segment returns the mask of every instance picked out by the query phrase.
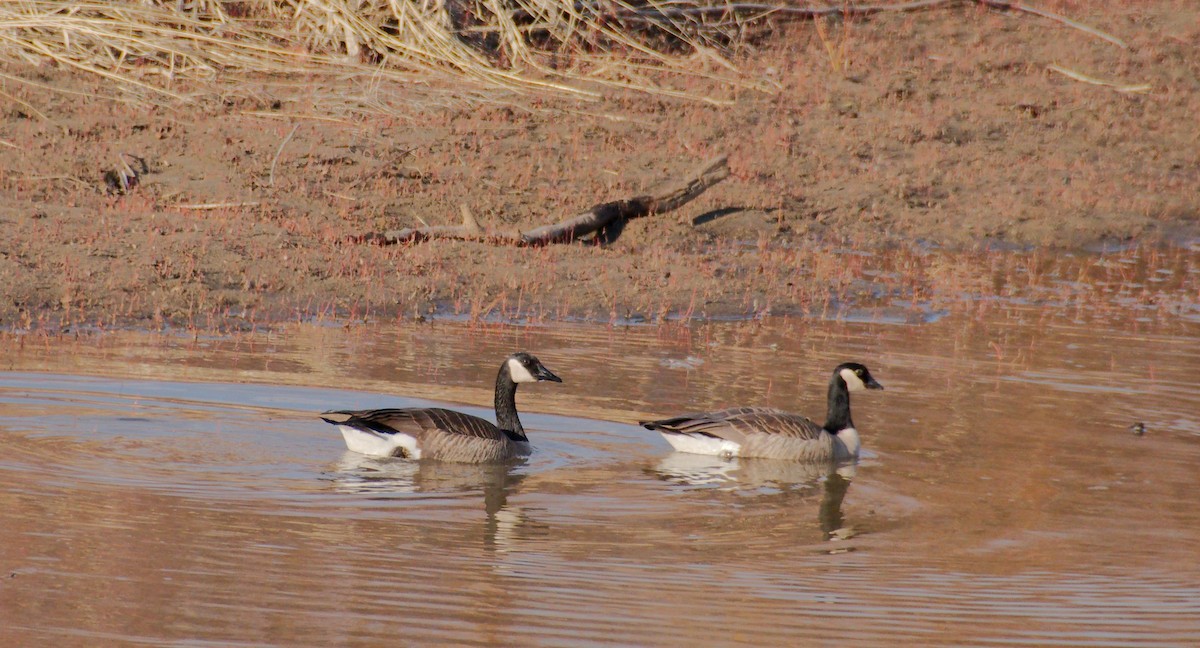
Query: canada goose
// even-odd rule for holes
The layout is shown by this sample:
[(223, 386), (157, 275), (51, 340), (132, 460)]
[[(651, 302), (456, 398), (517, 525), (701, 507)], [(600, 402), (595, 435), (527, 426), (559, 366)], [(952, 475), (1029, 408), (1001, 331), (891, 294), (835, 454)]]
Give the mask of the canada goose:
[(834, 368), (828, 390), (828, 410), (826, 422), (822, 427), (804, 416), (770, 408), (741, 407), (640, 423), (645, 428), (658, 431), (678, 451), (700, 454), (812, 461), (836, 461), (857, 458), (860, 445), (859, 435), (851, 420), (849, 392), (867, 389), (883, 389), (865, 366), (857, 363), (843, 363)]
[(367, 455), (477, 463), (505, 460), (530, 454), (531, 448), (517, 414), (515, 399), (517, 384), (545, 381), (563, 382), (532, 355), (522, 351), (511, 355), (502, 363), (496, 379), (495, 396), (496, 425), (482, 418), (443, 408), (396, 408), (354, 411), (328, 411), (321, 414), (322, 419), (339, 427), (349, 450)]

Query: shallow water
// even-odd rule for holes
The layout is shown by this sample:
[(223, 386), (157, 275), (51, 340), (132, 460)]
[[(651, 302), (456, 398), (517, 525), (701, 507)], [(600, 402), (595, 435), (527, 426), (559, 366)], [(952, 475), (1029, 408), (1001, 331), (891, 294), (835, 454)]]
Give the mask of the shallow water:
[[(865, 314), (836, 322), (784, 319), (657, 327), (483, 327), (444, 322), (340, 328), (300, 325), (277, 333), (223, 338), (117, 333), (77, 341), (8, 339), (0, 381), (0, 520), (0, 624), (10, 645), (180, 644), (232, 646), (370, 644), (673, 645), (896, 644), (1146, 646), (1191, 644), (1200, 636), (1200, 510), (1194, 498), (1200, 487), (1200, 324), (1186, 319), (1099, 318), (1060, 309), (991, 305), (920, 321)], [(368, 459), (345, 451), (337, 430), (313, 416), (324, 408), (448, 404), (485, 416), (497, 361), (515, 347), (532, 350), (566, 382), (523, 387), (517, 399), (537, 453), (517, 466), (483, 467)], [(855, 396), (853, 413), (867, 450), (860, 464), (832, 473), (786, 462), (732, 461), (672, 453), (664, 441), (632, 424), (640, 417), (745, 403), (784, 407), (821, 417), (828, 369), (847, 358), (865, 361), (887, 390)], [(1146, 423), (1145, 437), (1128, 433), (1134, 421)]]

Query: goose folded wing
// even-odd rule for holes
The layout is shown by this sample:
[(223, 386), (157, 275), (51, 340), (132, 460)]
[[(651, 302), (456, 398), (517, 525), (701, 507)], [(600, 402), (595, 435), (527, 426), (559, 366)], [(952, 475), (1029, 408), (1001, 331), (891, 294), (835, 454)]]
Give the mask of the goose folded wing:
[(730, 423), (729, 416), (741, 411), (746, 408), (739, 408), (713, 412), (693, 413), (655, 421), (648, 421), (641, 423), (645, 428), (667, 433), (680, 434), (694, 436), (705, 436), (723, 439), (731, 442), (740, 444), (744, 443), (746, 430), (742, 426)]
[(340, 413), (348, 416), (344, 421), (336, 421), (341, 424), (381, 434), (394, 434), (399, 433), (418, 436), (426, 432), (435, 431), (472, 437), (499, 440), (505, 436), (494, 424), (484, 419), (452, 410), (437, 408), (393, 408)]
[[(786, 411), (770, 408), (741, 407), (724, 410), (707, 415), (713, 422), (711, 426), (714, 430), (719, 427), (736, 431), (736, 435), (742, 438), (751, 434), (766, 434), (786, 436), (802, 440), (818, 438), (823, 428), (806, 417)], [(734, 438), (734, 432), (714, 435), (740, 442)]]

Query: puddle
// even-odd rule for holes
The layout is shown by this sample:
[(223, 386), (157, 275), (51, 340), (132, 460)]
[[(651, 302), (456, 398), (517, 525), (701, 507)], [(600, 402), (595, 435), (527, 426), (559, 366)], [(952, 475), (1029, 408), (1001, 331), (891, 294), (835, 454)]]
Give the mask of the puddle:
[[(1200, 489), (1200, 326), (1184, 317), (1147, 323), (1113, 316), (1081, 324), (1046, 307), (989, 304), (972, 312), (919, 311), (916, 319), (883, 313), (840, 321), (779, 319), (664, 326), (474, 326), (446, 321), (343, 328), (303, 325), (268, 334), (201, 339), (128, 333), (40, 344), (9, 339), (0, 376), (0, 512), (6, 539), (0, 546), (0, 622), (14, 644), (332, 645), (366, 643), (572, 645), (793, 645), (806, 643), (1133, 646), (1186, 645), (1200, 634), (1200, 510), (1193, 495)], [(500, 358), (517, 347), (533, 351), (566, 382), (521, 387), (517, 402), (536, 454), (512, 466), (465, 466), (372, 459), (346, 452), (338, 432), (314, 416), (326, 408), (442, 405), (489, 417), (490, 387)], [(866, 446), (861, 463), (835, 471), (782, 462), (732, 461), (672, 453), (664, 441), (634, 424), (638, 418), (743, 403), (782, 407), (821, 417), (828, 369), (851, 358), (867, 363), (887, 390), (854, 396), (854, 416)], [(1147, 426), (1141, 438), (1127, 431), (1136, 420)]]

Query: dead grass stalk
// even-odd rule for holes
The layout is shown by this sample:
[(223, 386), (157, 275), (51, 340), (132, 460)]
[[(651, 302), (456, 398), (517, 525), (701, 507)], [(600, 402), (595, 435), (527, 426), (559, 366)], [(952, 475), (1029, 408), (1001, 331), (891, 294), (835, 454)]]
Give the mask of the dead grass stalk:
[[(180, 81), (206, 80), (238, 73), (275, 75), (281, 73), (340, 77), (359, 74), (374, 81), (412, 82), (436, 73), (451, 73), (493, 87), (599, 96), (585, 86), (593, 82), (683, 95), (652, 80), (661, 71), (716, 78), (734, 85), (753, 85), (736, 76), (726, 60), (717, 65), (698, 65), (694, 52), (705, 51), (705, 60), (713, 61), (717, 45), (730, 39), (723, 28), (705, 28), (692, 19), (663, 17), (631, 27), (602, 6), (565, 0), (250, 0), (242, 2), (143, 0), (65, 3), (46, 0), (14, 0), (0, 4), (0, 60), (36, 63), (47, 60), (116, 81), (152, 100), (184, 100)], [(613, 11), (657, 6), (658, 0), (643, 6), (617, 2)]]

